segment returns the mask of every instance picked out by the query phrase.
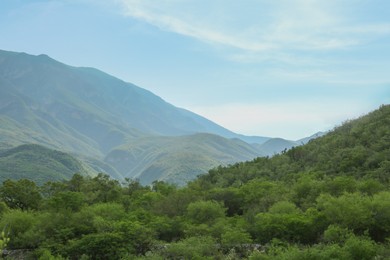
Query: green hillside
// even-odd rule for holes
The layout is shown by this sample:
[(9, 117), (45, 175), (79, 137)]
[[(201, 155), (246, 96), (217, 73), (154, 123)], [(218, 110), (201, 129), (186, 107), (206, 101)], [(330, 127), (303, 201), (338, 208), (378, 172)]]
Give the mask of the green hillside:
[(269, 158), (258, 158), (251, 162), (241, 163), (237, 164), (232, 167), (220, 167), (203, 176), (201, 180), (213, 183), (223, 183), (230, 186), (234, 183), (245, 183), (254, 178), (263, 178), (275, 180), (294, 178), (294, 174), (303, 173), (308, 173), (320, 176), (337, 176), (341, 175), (359, 178), (366, 178), (371, 177), (388, 183), (390, 176), (390, 105), (386, 105), (373, 112), (356, 120), (347, 121), (341, 126), (336, 128), (324, 136), (311, 140), (308, 144), (296, 147), (282, 154)]
[(38, 184), (42, 184), (49, 181), (69, 180), (76, 172), (85, 175), (97, 174), (92, 169), (79, 161), (68, 154), (62, 152), (49, 149), (39, 145), (31, 144), (29, 145), (23, 145), (4, 151), (0, 153), (0, 182), (1, 182), (7, 179), (20, 179), (25, 178), (33, 181)]
[(106, 156), (105, 161), (115, 167), (117, 171), (126, 177), (139, 179), (142, 184), (149, 184), (156, 180), (166, 181), (182, 185), (193, 179), (198, 175), (206, 172), (210, 169), (219, 165), (225, 165), (245, 160), (249, 160), (263, 154), (250, 145), (238, 139), (228, 139), (212, 134), (195, 134), (195, 135), (172, 137), (147, 137), (137, 139), (128, 144), (123, 145), (114, 149)]
[[(158, 181), (149, 186), (142, 186), (137, 181), (125, 180), (122, 184), (102, 174), (93, 177), (73, 176), (70, 180), (47, 184), (39, 188), (29, 180), (7, 181), (0, 186), (0, 229), (8, 230), (0, 240), (4, 241), (9, 238), (6, 246), (11, 257), (14, 249), (24, 249), (20, 258), (47, 259), (197, 259), (326, 260), (330, 259), (353, 260), (390, 259), (390, 105), (386, 105), (365, 116), (345, 123), (324, 136), (271, 158), (259, 158), (252, 161), (213, 169), (182, 188)], [(213, 147), (224, 147), (225, 141), (208, 135), (196, 135), (198, 141), (207, 140), (201, 147), (209, 144)], [(132, 152), (142, 152), (142, 146), (134, 144)], [(185, 146), (185, 136), (180, 142)]]

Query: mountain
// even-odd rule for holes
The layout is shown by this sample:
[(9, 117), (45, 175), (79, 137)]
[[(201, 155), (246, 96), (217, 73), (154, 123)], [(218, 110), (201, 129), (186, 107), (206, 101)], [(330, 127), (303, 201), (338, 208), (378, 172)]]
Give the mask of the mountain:
[(102, 171), (120, 180), (126, 177), (139, 178), (142, 183), (149, 183), (155, 180), (166, 180), (181, 184), (214, 167), (252, 159), (259, 156), (273, 155), (286, 149), (299, 144), (293, 141), (256, 136), (245, 136), (234, 133), (198, 115), (184, 109), (173, 106), (147, 90), (121, 80), (93, 68), (79, 68), (63, 64), (45, 55), (36, 56), (23, 53), (0, 51), (0, 152), (24, 144), (39, 144), (51, 149), (60, 150), (78, 158), (96, 172)]
[(39, 184), (42, 184), (48, 181), (55, 181), (66, 180), (72, 177), (74, 173), (79, 173), (83, 175), (92, 175), (97, 173), (95, 171), (70, 155), (60, 151), (52, 150), (36, 144), (31, 144), (27, 145), (23, 145), (4, 151), (0, 153), (0, 182), (1, 182), (7, 179), (18, 179), (27, 178), (34, 181)]
[(161, 180), (183, 185), (188, 181), (193, 179), (198, 175), (206, 172), (210, 169), (219, 165), (225, 165), (234, 163), (238, 161), (249, 160), (261, 155), (254, 147), (238, 139), (229, 139), (213, 134), (200, 133), (192, 135), (172, 137), (164, 137), (160, 136), (152, 137), (139, 138), (130, 143), (118, 147), (112, 150), (105, 158), (105, 162), (111, 165), (125, 177), (139, 179), (142, 184), (146, 184), (150, 183), (154, 180)]
[(264, 143), (259, 145), (256, 145), (257, 149), (261, 150), (263, 153), (269, 156), (272, 156), (281, 152), (284, 150), (292, 149), (290, 148), (300, 145), (298, 142), (284, 139), (282, 138), (271, 138)]
[[(173, 106), (151, 92), (92, 68), (79, 68), (66, 65), (44, 55), (37, 56), (0, 50), (0, 151), (30, 143), (39, 144), (49, 148), (63, 151), (77, 157), (96, 171), (103, 171), (118, 179), (123, 179), (122, 173), (127, 177), (134, 176), (149, 180), (182, 174), (186, 175), (185, 180), (220, 164), (232, 163), (241, 160), (251, 159), (263, 154), (255, 148), (236, 140), (228, 140), (234, 138), (244, 140), (251, 143), (262, 143), (270, 138), (265, 137), (247, 136), (236, 134), (192, 112)], [(137, 164), (127, 164), (125, 169), (117, 164), (111, 165), (107, 162), (118, 159), (113, 156), (120, 151), (133, 152), (134, 147), (151, 147), (134, 159)], [(211, 133), (215, 139), (217, 134), (222, 144), (202, 142), (198, 144), (198, 133)], [(179, 151), (183, 137), (193, 148), (190, 155), (187, 151)], [(171, 160), (173, 154), (188, 155), (182, 160)], [(232, 152), (235, 148), (239, 149), (243, 146), (249, 151), (242, 154)], [(169, 159), (176, 164), (168, 166), (162, 162)], [(161, 144), (166, 144), (165, 152), (161, 153)], [(202, 146), (202, 155), (195, 150)], [(144, 158), (155, 158), (153, 162)], [(140, 167), (140, 162), (146, 163)], [(119, 173), (116, 169), (122, 169)]]
[(317, 133), (312, 135), (295, 141), (291, 140), (287, 140), (282, 138), (271, 138), (264, 142), (259, 144), (257, 143), (251, 145), (262, 154), (268, 156), (273, 156), (284, 151), (286, 151), (294, 147), (300, 146), (305, 144), (312, 140), (322, 136), (326, 133), (324, 132), (319, 132)]
[[(127, 140), (144, 135), (161, 135), (170, 136), (192, 134), (202, 132), (214, 133), (228, 138), (242, 137), (204, 118), (189, 111), (171, 105), (149, 91), (118, 79), (98, 70), (90, 68), (78, 68), (69, 66), (56, 61), (45, 55), (34, 56), (23, 53), (0, 51), (0, 115), (6, 116), (26, 126), (30, 129), (44, 134), (49, 139), (56, 139), (65, 140), (60, 145), (70, 151), (79, 151), (93, 155), (106, 153), (114, 147), (121, 144)], [(77, 147), (69, 145), (78, 143)], [(265, 140), (268, 138), (259, 138)]]

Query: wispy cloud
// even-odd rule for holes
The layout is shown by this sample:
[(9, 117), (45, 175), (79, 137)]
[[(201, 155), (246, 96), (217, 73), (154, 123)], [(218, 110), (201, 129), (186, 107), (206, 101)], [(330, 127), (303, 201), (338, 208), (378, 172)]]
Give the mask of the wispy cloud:
[[(183, 15), (179, 15), (170, 12), (168, 7), (171, 6), (163, 3), (165, 2), (156, 2), (133, 0), (123, 0), (122, 2), (125, 8), (125, 14), (134, 18), (139, 19), (165, 30), (191, 37), (201, 41), (216, 44), (221, 44), (245, 50), (255, 51), (268, 50), (274, 48), (274, 46), (268, 43), (264, 43), (252, 41), (248, 41), (240, 37), (235, 37), (224, 31), (218, 31), (212, 28), (212, 21), (205, 21), (201, 19), (198, 21), (194, 21)], [(163, 8), (157, 10), (156, 5)]]
[[(204, 42), (231, 47), (253, 54), (265, 52), (276, 52), (328, 50), (342, 49), (357, 45), (379, 35), (390, 34), (390, 23), (359, 24), (349, 25), (347, 14), (342, 11), (346, 9), (346, 2), (340, 1), (336, 3), (332, 1), (304, 0), (274, 1), (276, 3), (270, 3), (266, 1), (246, 1), (245, 3), (258, 12), (249, 13), (240, 10), (240, 8), (233, 10), (228, 1), (215, 1), (219, 4), (210, 6), (207, 1), (183, 1), (121, 0), (126, 15), (146, 22), (162, 29), (197, 39)], [(196, 6), (195, 10), (204, 10), (204, 14), (191, 10), (188, 5)], [(229, 13), (229, 17), (217, 15), (222, 12)], [(241, 59), (247, 57), (240, 55)], [(246, 20), (241, 24), (240, 20)], [(213, 11), (216, 15), (212, 15)]]

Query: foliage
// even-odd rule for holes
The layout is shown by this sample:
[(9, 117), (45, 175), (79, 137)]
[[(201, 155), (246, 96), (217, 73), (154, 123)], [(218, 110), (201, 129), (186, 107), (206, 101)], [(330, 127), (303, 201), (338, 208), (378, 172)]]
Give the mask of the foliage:
[(1, 255), (3, 251), (6, 247), (10, 240), (10, 237), (9, 239), (8, 235), (4, 229), (1, 233), (0, 238), (0, 253)]
[(6, 180), (0, 188), (0, 196), (3, 201), (11, 208), (19, 209), (23, 210), (32, 209), (36, 209), (40, 206), (41, 198), (38, 188), (34, 182), (26, 179), (20, 179), (22, 180), (14, 181), (10, 180)]
[(121, 183), (103, 174), (92, 177), (77, 174), (67, 181), (50, 182), (40, 186), (29, 180), (4, 181), (0, 188), (0, 229), (7, 230), (6, 237), (10, 239), (6, 249), (28, 249), (39, 259), (249, 259), (390, 259), (390, 236), (389, 133), (388, 128), (389, 106), (384, 106), (372, 114), (355, 121), (348, 122), (327, 135), (302, 146), (270, 158), (258, 158), (253, 161), (212, 169), (209, 173), (182, 187), (162, 182), (156, 182), (151, 186), (143, 186), (137, 181), (128, 179)]
[(207, 236), (201, 237), (194, 236), (175, 243), (171, 243), (166, 249), (163, 254), (167, 259), (213, 259), (217, 254), (216, 245), (215, 240), (211, 237)]

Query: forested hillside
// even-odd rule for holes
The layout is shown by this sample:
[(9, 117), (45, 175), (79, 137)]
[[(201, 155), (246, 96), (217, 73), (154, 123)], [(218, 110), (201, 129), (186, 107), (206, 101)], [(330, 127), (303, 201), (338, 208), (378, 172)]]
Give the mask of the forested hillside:
[(284, 153), (270, 158), (258, 158), (251, 162), (241, 163), (236, 164), (231, 167), (220, 167), (211, 171), (208, 175), (204, 175), (200, 180), (218, 186), (222, 186), (239, 185), (255, 178), (264, 178), (274, 180), (286, 180), (293, 178), (302, 173), (327, 177), (336, 176), (343, 176), (357, 178), (375, 178), (384, 182), (388, 182), (390, 175), (390, 106), (386, 105), (371, 113), (356, 120), (348, 121), (327, 134), (321, 137), (312, 140), (306, 145), (295, 147)]
[(70, 181), (51, 182), (39, 187), (29, 180), (7, 181), (0, 187), (0, 226), (4, 231), (3, 241), (9, 240), (6, 246), (8, 254), (17, 254), (16, 249), (24, 249), (23, 256), (44, 259), (256, 259), (360, 259), (390, 259), (390, 106), (386, 105), (371, 113), (356, 120), (349, 121), (324, 136), (271, 158), (259, 158), (252, 161), (214, 169), (182, 188), (162, 182), (154, 182), (152, 186), (145, 187), (134, 181), (128, 180), (122, 184), (104, 175), (93, 177), (74, 176)]

